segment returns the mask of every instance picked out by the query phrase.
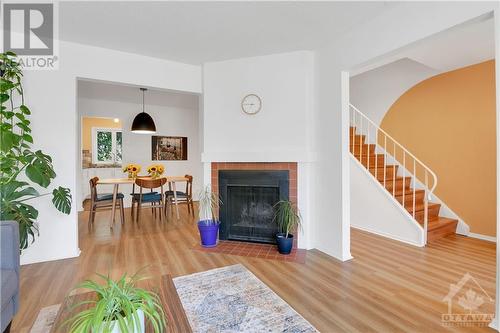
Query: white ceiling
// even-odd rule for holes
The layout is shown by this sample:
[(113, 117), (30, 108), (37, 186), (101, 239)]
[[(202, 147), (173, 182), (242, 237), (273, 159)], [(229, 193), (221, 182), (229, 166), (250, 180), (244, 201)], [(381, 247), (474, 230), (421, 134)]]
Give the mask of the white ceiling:
[(495, 58), (495, 40), (494, 21), (490, 14), (462, 24), (461, 24), (409, 45), (388, 56), (382, 58), (363, 67), (351, 72), (352, 76), (383, 66), (391, 66), (392, 62), (402, 59), (408, 59), (425, 66), (430, 70), (438, 73), (445, 72), (464, 67), (486, 61)]
[[(142, 104), (142, 92), (138, 86), (124, 85), (99, 81), (78, 80), (78, 98), (106, 100), (139, 105)], [(173, 107), (184, 109), (198, 109), (199, 105), (199, 100), (197, 95), (179, 92), (168, 91), (155, 89), (148, 89), (145, 93), (145, 104), (150, 105)]]
[(316, 48), (326, 41), (361, 24), (394, 3), (380, 2), (212, 2), (73, 2), (60, 2), (60, 38), (64, 40), (199, 65), (204, 62)]

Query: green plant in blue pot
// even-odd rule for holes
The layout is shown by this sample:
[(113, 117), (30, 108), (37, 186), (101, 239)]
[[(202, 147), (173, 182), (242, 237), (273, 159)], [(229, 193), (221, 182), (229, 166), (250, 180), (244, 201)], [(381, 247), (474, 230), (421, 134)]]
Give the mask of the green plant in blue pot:
[(220, 205), (222, 203), (218, 195), (211, 190), (211, 186), (207, 185), (199, 194), (199, 218), (198, 225), (201, 241), (201, 245), (204, 247), (213, 247), (217, 245), (218, 234), (220, 222), (218, 218), (218, 214)]
[(0, 196), (0, 220), (13, 220), (19, 223), (20, 241), (20, 250), (26, 249), (38, 233), (38, 227), (36, 222), (39, 211), (29, 204), (32, 200), (43, 196), (52, 195), (52, 202), (56, 209), (65, 214), (70, 214), (72, 198), (68, 188), (57, 187), (46, 193), (39, 193), (36, 186), (47, 190), (56, 176), (51, 157), (40, 150), (33, 149), (34, 143), (30, 119), (31, 112), (26, 104), (22, 82), (22, 68), (15, 53), (10, 52), (0, 53)]
[(274, 216), (274, 222), (277, 223), (279, 229), (279, 233), (277, 233), (276, 238), (279, 253), (284, 254), (290, 254), (293, 247), (293, 237), (292, 231), (296, 231), (301, 225), (301, 217), (299, 209), (290, 201), (286, 200), (282, 200), (277, 202), (274, 207), (275, 211)]

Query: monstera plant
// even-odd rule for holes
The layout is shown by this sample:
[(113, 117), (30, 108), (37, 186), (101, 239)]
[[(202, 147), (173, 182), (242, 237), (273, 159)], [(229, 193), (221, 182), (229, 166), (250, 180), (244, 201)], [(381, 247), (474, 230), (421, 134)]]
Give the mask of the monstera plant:
[(34, 142), (31, 132), (29, 117), (31, 112), (25, 104), (22, 82), (22, 70), (15, 54), (11, 52), (0, 53), (0, 72), (1, 76), (0, 83), (0, 220), (14, 220), (19, 223), (20, 237), (20, 249), (25, 249), (33, 242), (38, 234), (38, 226), (36, 221), (39, 211), (29, 204), (33, 199), (52, 194), (52, 202), (57, 209), (63, 213), (69, 214), (71, 210), (71, 198), (70, 189), (58, 187), (47, 193), (41, 193), (35, 188), (37, 184), (42, 188), (47, 189), (56, 175), (52, 163), (52, 158), (41, 151), (32, 148)]

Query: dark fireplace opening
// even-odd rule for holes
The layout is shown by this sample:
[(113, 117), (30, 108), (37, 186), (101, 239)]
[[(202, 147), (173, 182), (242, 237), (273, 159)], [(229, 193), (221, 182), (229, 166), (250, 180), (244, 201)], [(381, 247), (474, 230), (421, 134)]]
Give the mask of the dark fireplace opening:
[(223, 170), (219, 172), (219, 192), (223, 203), (220, 208), (220, 217), (221, 221), (220, 232), (220, 239), (270, 243), (275, 243), (275, 234), (279, 231), (273, 219), (274, 213), (274, 205), (280, 200), (288, 200), (289, 178), (288, 171)]

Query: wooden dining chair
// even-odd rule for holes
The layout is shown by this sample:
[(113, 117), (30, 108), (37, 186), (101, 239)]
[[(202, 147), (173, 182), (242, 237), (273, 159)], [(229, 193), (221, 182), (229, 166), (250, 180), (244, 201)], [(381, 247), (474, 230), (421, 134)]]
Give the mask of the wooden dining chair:
[[(130, 208), (132, 218), (134, 219), (134, 216), (135, 206), (138, 205), (140, 195), (136, 190), (136, 186), (135, 181), (132, 185), (131, 201), (131, 210)], [(150, 195), (154, 195), (158, 193), (156, 190), (155, 192), (153, 188), (149, 190), (151, 191), (143, 193), (144, 196)], [(156, 214), (156, 212), (153, 207), (152, 209), (152, 213)], [(136, 177), (139, 178), (147, 178), (149, 179), (151, 177)]]
[[(89, 216), (89, 226), (90, 228), (94, 223), (96, 211), (111, 210), (113, 207), (113, 193), (107, 193), (97, 194), (97, 184), (99, 179), (98, 177), (94, 177), (89, 180), (90, 190), (90, 198), (91, 202)], [(117, 193), (116, 207), (119, 208), (120, 212), (121, 223), (124, 224), (124, 206), (123, 202), (124, 196), (122, 193)], [(115, 218), (113, 215), (113, 223)]]
[[(177, 201), (180, 204), (187, 204), (188, 214), (192, 214), (194, 217), (194, 206), (192, 192), (193, 176), (189, 175), (185, 175), (186, 181), (186, 185), (185, 192), (181, 191), (176, 191)], [(169, 191), (165, 192), (167, 206), (175, 203), (174, 191), (170, 187), (169, 183)]]
[[(139, 195), (137, 201), (137, 208), (136, 221), (139, 222), (141, 210), (143, 205), (149, 204), (152, 209), (159, 209), (160, 220), (163, 221), (163, 212), (165, 207), (164, 196), (164, 186), (168, 180), (165, 178), (152, 179), (150, 178), (137, 178), (135, 181), (135, 185), (139, 186)], [(159, 188), (161, 190), (159, 193), (151, 190)], [(144, 189), (150, 190), (149, 192), (145, 192)]]

